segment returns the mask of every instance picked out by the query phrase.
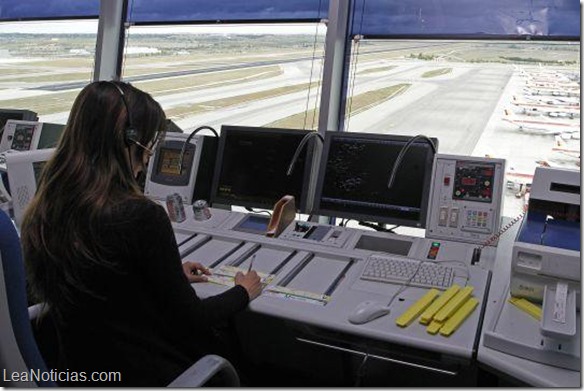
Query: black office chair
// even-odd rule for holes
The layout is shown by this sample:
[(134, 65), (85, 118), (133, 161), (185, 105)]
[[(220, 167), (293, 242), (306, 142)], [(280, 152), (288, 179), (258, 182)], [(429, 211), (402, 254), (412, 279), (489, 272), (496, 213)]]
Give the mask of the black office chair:
[[(8, 374), (34, 371), (47, 372), (47, 367), (37, 345), (31, 326), (30, 319), (39, 314), (39, 305), (28, 308), (25, 281), (25, 273), (19, 237), (12, 221), (4, 212), (0, 210), (0, 363), (0, 369), (5, 369)], [(199, 360), (171, 383), (167, 387), (196, 387), (204, 385), (216, 376), (220, 379), (217, 385), (224, 386), (239, 386), (239, 378), (233, 366), (224, 358), (214, 355), (207, 355)], [(31, 388), (38, 386), (46, 387), (57, 386), (55, 382), (40, 379), (37, 381), (13, 382), (5, 385)]]

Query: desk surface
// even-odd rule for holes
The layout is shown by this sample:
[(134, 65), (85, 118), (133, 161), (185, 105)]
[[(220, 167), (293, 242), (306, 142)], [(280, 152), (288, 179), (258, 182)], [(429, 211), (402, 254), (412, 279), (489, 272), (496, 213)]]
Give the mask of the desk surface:
[[(510, 355), (483, 345), (484, 335), (481, 336), (478, 353), (479, 362), (528, 384), (539, 387), (581, 387), (581, 372), (559, 368)], [(496, 260), (492, 266), (493, 276), (491, 282), (491, 294), (488, 300), (483, 323), (483, 329), (496, 315), (497, 306), (502, 292), (506, 290), (510, 280), (512, 248), (519, 224), (516, 224), (511, 231), (506, 233), (499, 242)]]
[[(198, 260), (205, 257), (204, 247), (210, 248), (208, 252), (219, 255), (217, 248), (218, 242), (236, 241), (244, 244), (232, 244), (223, 254), (230, 252), (228, 259), (238, 262), (252, 252), (260, 243), (263, 249), (269, 249), (276, 252), (286, 248), (297, 252), (283, 268), (273, 282), (277, 284), (305, 259), (306, 254), (311, 253), (323, 266), (313, 265), (314, 270), (335, 271), (333, 260), (337, 259), (354, 262), (340, 281), (326, 306), (263, 294), (250, 304), (250, 309), (259, 313), (300, 322), (333, 330), (440, 354), (470, 362), (476, 353), (482, 306), (476, 309), (455, 333), (449, 337), (428, 334), (425, 326), (415, 322), (405, 328), (397, 326), (395, 320), (428, 291), (424, 288), (408, 287), (393, 300), (390, 314), (364, 324), (356, 325), (349, 322), (348, 317), (362, 301), (373, 300), (385, 304), (402, 285), (372, 282), (359, 279), (367, 258), (374, 251), (354, 249), (356, 238), (346, 240), (349, 248), (337, 248), (314, 243), (293, 241), (226, 229), (236, 225), (228, 219), (241, 219), (243, 215), (235, 212), (224, 218), (225, 224), (210, 220), (201, 224), (190, 217), (191, 211), (187, 209), (188, 216), (185, 222), (174, 225), (178, 243), (184, 241), (192, 233), (198, 234), (192, 241), (197, 250), (183, 259)], [(478, 267), (459, 266), (457, 283), (464, 285), (467, 272), (471, 273), (467, 284), (474, 287), (474, 295), (482, 305), (488, 284), (489, 272)], [(432, 240), (408, 237), (413, 243), (409, 256), (418, 259), (424, 259)], [(223, 286), (208, 283), (194, 285), (198, 294), (204, 297), (219, 293), (227, 288)], [(472, 250), (455, 243), (449, 246), (445, 243), (440, 251), (448, 257), (448, 248), (454, 248), (456, 253), (463, 255), (466, 261), (470, 261)], [(328, 282), (319, 282), (314, 273), (306, 284), (299, 283), (301, 289), (308, 290), (305, 285), (313, 285), (319, 289), (329, 286)], [(367, 231), (367, 235), (376, 235), (401, 238), (397, 235)], [(362, 234), (363, 230), (354, 230), (356, 234)], [(330, 278), (334, 279), (337, 274), (331, 273)], [(220, 216), (225, 211), (216, 211)], [(206, 243), (197, 248), (198, 243)]]
[[(350, 268), (335, 291), (330, 302), (325, 306), (293, 300), (285, 300), (264, 294), (249, 304), (252, 311), (356, 335), (448, 355), (471, 361), (475, 353), (480, 363), (533, 386), (545, 386), (574, 387), (580, 386), (580, 372), (561, 369), (513, 356), (484, 346), (482, 333), (479, 329), (481, 311), (475, 311), (452, 336), (429, 335), (423, 326), (416, 323), (402, 329), (395, 324), (396, 318), (425, 293), (425, 289), (409, 287), (393, 302), (391, 314), (362, 325), (353, 325), (346, 318), (358, 304), (365, 300), (387, 301), (400, 286), (389, 284), (369, 284), (359, 278), (369, 252), (354, 249), (332, 248), (310, 243), (296, 243), (275, 238), (268, 238), (243, 232), (236, 232), (222, 227), (235, 225), (228, 220), (241, 220), (241, 214), (235, 212), (217, 211), (214, 216), (221, 218), (202, 223), (194, 221), (188, 210), (186, 222), (174, 225), (178, 243), (198, 232), (198, 240), (205, 241), (212, 237), (222, 240), (239, 240), (246, 243), (233, 254), (243, 253), (258, 243), (266, 244), (276, 249), (293, 248), (298, 252), (282, 270), (284, 276), (301, 262), (302, 256), (311, 252), (322, 258), (354, 259), (354, 266)], [(472, 267), (469, 285), (475, 286), (475, 295), (483, 304), (483, 296), (489, 282), (487, 270), (493, 270), (489, 296), (484, 313), (483, 326), (494, 316), (497, 300), (509, 282), (512, 244), (516, 232), (508, 232), (499, 243), (496, 257), (493, 249), (484, 249), (479, 267)], [(195, 284), (196, 292), (203, 297), (214, 295), (224, 291), (225, 287), (213, 284)], [(425, 245), (417, 245), (420, 249), (417, 254), (411, 254), (414, 258), (423, 259), (426, 249)], [(409, 238), (414, 241), (425, 241), (420, 238)], [(480, 340), (477, 351), (476, 340), (479, 336)]]

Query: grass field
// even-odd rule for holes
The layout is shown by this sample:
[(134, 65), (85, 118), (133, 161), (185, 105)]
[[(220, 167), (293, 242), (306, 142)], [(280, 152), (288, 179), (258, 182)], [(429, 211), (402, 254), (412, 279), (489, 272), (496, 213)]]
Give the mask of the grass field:
[[(157, 48), (157, 54), (124, 55), (123, 76), (151, 75), (164, 72), (194, 70), (217, 66), (314, 57), (318, 62), (322, 60), (324, 35), (319, 37), (316, 49), (312, 48), (314, 36), (242, 35), (226, 35), (162, 34), (142, 35), (132, 34), (131, 30), (126, 44), (135, 48)], [(579, 44), (558, 42), (414, 41), (364, 41), (353, 48), (352, 61), (358, 55), (358, 74), (371, 78), (384, 77), (398, 66), (394, 62), (412, 59), (431, 62), (441, 61), (440, 68), (423, 74), (424, 79), (453, 72), (448, 62), (524, 64), (540, 61), (562, 64), (575, 73), (579, 72), (580, 51)], [(31, 91), (40, 86), (70, 82), (90, 82), (94, 65), (95, 35), (0, 34), (0, 91), (25, 89)], [(275, 65), (133, 82), (136, 86), (145, 90), (157, 97), (214, 87), (235, 86), (239, 83), (276, 78), (282, 75), (282, 67)], [(294, 85), (271, 88), (264, 91), (249, 93), (238, 91), (235, 95), (194, 104), (186, 104), (166, 108), (170, 117), (177, 119), (203, 112), (228, 108), (241, 104), (303, 91), (308, 88), (307, 82)], [(69, 111), (78, 89), (29, 97), (18, 97), (6, 93), (0, 103), (0, 107), (32, 109), (43, 115)], [(354, 96), (350, 102), (352, 115), (372, 107), (398, 94), (391, 86)], [(314, 109), (292, 115), (270, 124), (274, 126), (316, 126), (318, 117)], [(309, 72), (310, 68), (305, 66), (301, 72)], [(316, 70), (323, 64), (314, 64)]]
[(137, 87), (145, 90), (155, 96), (161, 94), (175, 92), (179, 91), (184, 92), (212, 86), (217, 87), (247, 81), (252, 81), (259, 78), (264, 79), (278, 76), (282, 74), (282, 69), (278, 66), (270, 66), (268, 67), (257, 67), (251, 68), (192, 75), (152, 80), (150, 81), (140, 81), (131, 83)]
[[(243, 80), (254, 80), (258, 78), (263, 78), (274, 77), (280, 75), (281, 71), (279, 67), (273, 66), (274, 67), (253, 68), (202, 75), (179, 77), (143, 82), (133, 83), (138, 87), (154, 95), (167, 93), (181, 89), (181, 92), (196, 90), (209, 85), (218, 86), (231, 84), (239, 82)], [(78, 89), (73, 91), (49, 93), (49, 94), (31, 97), (6, 100), (2, 101), (1, 106), (7, 108), (31, 108), (41, 115), (53, 114), (70, 110), (72, 102), (78, 93)]]
[(447, 74), (452, 73), (452, 68), (440, 68), (442, 69), (431, 70), (433, 71), (428, 71), (422, 74), (422, 78), (430, 78), (439, 76)]
[[(238, 95), (227, 98), (202, 102), (196, 104), (180, 106), (166, 110), (167, 116), (178, 119), (188, 116), (207, 111), (213, 111), (259, 100), (272, 98), (305, 90), (310, 86), (307, 83), (290, 86), (275, 88), (258, 92)], [(315, 88), (319, 85), (316, 83), (312, 83), (311, 88)]]
[[(346, 112), (351, 116), (371, 108), (397, 96), (407, 90), (411, 86), (408, 84), (399, 84), (388, 87), (366, 92), (352, 97), (347, 104), (348, 107)], [(309, 129), (316, 129), (318, 125), (318, 121), (319, 117), (316, 109), (312, 109), (307, 111), (295, 114), (264, 125), (270, 127), (288, 128)]]
[(382, 72), (386, 72), (396, 68), (398, 67), (394, 65), (390, 66), (387, 66), (370, 68), (357, 72), (360, 74), (365, 74)]

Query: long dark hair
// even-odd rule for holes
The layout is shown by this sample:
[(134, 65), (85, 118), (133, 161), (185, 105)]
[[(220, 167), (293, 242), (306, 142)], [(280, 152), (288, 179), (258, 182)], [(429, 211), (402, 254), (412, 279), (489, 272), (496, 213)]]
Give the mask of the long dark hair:
[(134, 176), (133, 167), (143, 163), (144, 149), (126, 141), (126, 131), (130, 123), (135, 130), (134, 140), (145, 146), (155, 142), (165, 128), (165, 115), (159, 104), (148, 94), (126, 83), (101, 81), (89, 84), (80, 92), (73, 105), (68, 121), (55, 152), (43, 170), (36, 195), (27, 209), (22, 223), (21, 236), (31, 292), (37, 299), (48, 303), (51, 307), (58, 306), (58, 302), (72, 303), (76, 290), (92, 294), (81, 277), (85, 271), (95, 267), (116, 267), (110, 263), (104, 246), (95, 240), (100, 229), (100, 221), (112, 211), (112, 207), (121, 202), (132, 198), (139, 199), (144, 197)]

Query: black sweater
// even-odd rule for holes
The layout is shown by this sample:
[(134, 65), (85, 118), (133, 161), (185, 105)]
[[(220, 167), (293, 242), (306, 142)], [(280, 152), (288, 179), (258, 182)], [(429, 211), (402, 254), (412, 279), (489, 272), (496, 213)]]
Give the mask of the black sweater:
[[(55, 324), (58, 346), (57, 352), (48, 353), (48, 365), (61, 371), (83, 371), (89, 378), (94, 371), (120, 371), (121, 382), (108, 385), (149, 386), (165, 386), (202, 356), (215, 351), (217, 341), (212, 328), (247, 306), (250, 297), (242, 286), (236, 286), (219, 295), (202, 300), (198, 298), (183, 272), (176, 242), (170, 222), (162, 207), (146, 199), (124, 203), (115, 208), (111, 217), (106, 219), (96, 241), (102, 243), (111, 255), (108, 259), (115, 267), (92, 267), (90, 273), (82, 272), (82, 277), (92, 293), (79, 290), (75, 296), (75, 302), (62, 308), (63, 320), (58, 322), (54, 318), (41, 322), (39, 335), (44, 339)], [(86, 383), (62, 382), (61, 385), (90, 386), (102, 386), (106, 383)], [(90, 262), (79, 258), (78, 262)]]

